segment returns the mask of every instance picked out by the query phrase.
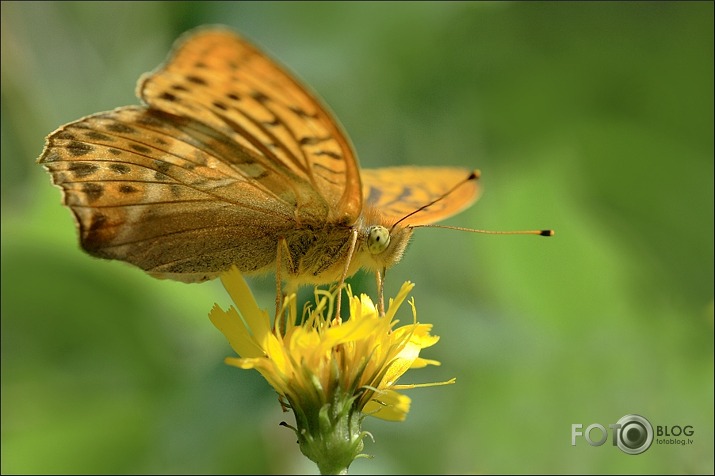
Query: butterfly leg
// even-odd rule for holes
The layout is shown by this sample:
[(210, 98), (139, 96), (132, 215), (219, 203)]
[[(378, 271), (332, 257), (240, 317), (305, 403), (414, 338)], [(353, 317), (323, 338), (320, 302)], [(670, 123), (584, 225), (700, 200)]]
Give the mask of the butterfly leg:
[[(283, 280), (282, 279), (281, 271), (283, 268), (283, 255), (285, 252), (285, 258), (287, 262), (286, 270), (290, 270), (294, 269), (285, 237), (281, 237), (278, 242), (276, 257), (276, 308), (275, 319), (278, 320), (284, 299), (284, 295), (282, 285)], [(277, 326), (280, 332), (283, 333), (285, 329), (285, 325), (282, 318), (278, 322)]]
[(380, 270), (376, 271), (376, 279), (378, 295), (378, 312), (380, 316), (385, 316), (384, 299), (384, 283), (385, 269)]
[(282, 257), (281, 255), (282, 245), (285, 241), (284, 242), (284, 238), (280, 238), (277, 249), (276, 260), (276, 299), (275, 303), (276, 305), (275, 322), (279, 319), (280, 312), (282, 299), (282, 279), (281, 275), (282, 263)]
[(341, 302), (342, 290), (345, 280), (347, 277), (350, 265), (356, 246), (358, 235), (357, 229), (352, 229), (351, 235), (350, 242), (345, 264), (340, 280), (338, 284), (338, 291), (336, 303), (336, 314), (335, 319), (340, 320)]

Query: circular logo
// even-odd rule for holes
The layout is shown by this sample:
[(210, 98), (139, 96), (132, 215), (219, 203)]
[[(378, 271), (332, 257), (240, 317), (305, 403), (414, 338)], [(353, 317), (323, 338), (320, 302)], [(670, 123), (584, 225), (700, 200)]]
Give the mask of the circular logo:
[(653, 439), (653, 428), (649, 421), (645, 418), (639, 415), (632, 414), (623, 416), (617, 423), (621, 426), (617, 430), (617, 446), (624, 452), (628, 454), (635, 455), (643, 453), (651, 446)]

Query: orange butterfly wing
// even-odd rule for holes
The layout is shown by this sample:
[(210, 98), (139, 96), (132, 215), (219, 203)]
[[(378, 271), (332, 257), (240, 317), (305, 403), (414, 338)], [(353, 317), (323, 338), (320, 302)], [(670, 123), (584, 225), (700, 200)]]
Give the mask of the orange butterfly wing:
[[(441, 197), (467, 178), (473, 172), (467, 169), (455, 167), (430, 167), (404, 166), (373, 169), (362, 169), (361, 174), (363, 186), (363, 194), (366, 205), (378, 209), (381, 214), (396, 221)], [(478, 199), (481, 190), (476, 180), (469, 180), (452, 191), (444, 198), (408, 218), (404, 225), (415, 225), (430, 224), (447, 218), (460, 212), (468, 207)]]

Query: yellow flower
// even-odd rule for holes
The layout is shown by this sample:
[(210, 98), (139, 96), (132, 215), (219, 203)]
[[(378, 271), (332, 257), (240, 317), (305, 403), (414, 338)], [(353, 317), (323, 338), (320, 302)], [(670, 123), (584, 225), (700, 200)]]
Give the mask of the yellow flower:
[[(431, 325), (417, 323), (415, 306), (412, 300), (413, 323), (398, 327), (394, 315), (414, 285), (408, 282), (403, 285), (395, 299), (391, 299), (386, 314), (381, 317), (368, 295), (355, 296), (348, 290), (350, 314), (346, 321), (332, 319), (335, 294), (316, 289), (315, 309), (305, 309), (301, 320), (297, 319), (295, 294), (286, 298), (284, 308), (287, 316), (284, 333), (277, 321), (271, 326), (269, 315), (258, 307), (241, 274), (235, 268), (222, 275), (221, 279), (235, 304), (225, 311), (216, 304), (209, 315), (212, 322), (226, 337), (240, 358), (227, 358), (226, 363), (244, 369), (257, 369), (279, 394), (284, 405), (292, 410), (296, 417), (296, 432), (303, 453), (317, 463), (323, 474), (344, 471), (362, 449), (364, 433), (359, 428), (365, 415), (396, 421), (405, 420), (411, 400), (397, 391), (424, 385), (400, 385), (395, 382), (409, 369), (439, 364), (439, 362), (418, 357), (420, 350), (435, 344), (439, 338), (430, 334)], [(426, 385), (453, 384), (453, 380)]]

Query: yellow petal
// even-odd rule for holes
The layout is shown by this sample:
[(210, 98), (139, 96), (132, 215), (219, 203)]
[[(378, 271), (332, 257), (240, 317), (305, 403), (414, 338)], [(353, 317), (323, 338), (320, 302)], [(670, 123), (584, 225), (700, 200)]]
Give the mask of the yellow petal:
[(246, 327), (235, 308), (231, 307), (228, 311), (224, 311), (216, 304), (209, 314), (210, 320), (225, 336), (234, 350), (239, 356), (248, 358), (261, 356), (265, 354)]
[(392, 421), (404, 421), (410, 409), (411, 399), (404, 395), (392, 390), (385, 390), (374, 396), (364, 407), (363, 413), (385, 420)]
[(428, 365), (432, 365), (439, 366), (442, 364), (438, 361), (429, 359), (425, 359), (419, 357), (413, 361), (411, 366), (410, 367), (411, 369), (420, 368), (426, 367)]
[(251, 291), (242, 275), (234, 265), (228, 272), (222, 274), (220, 278), (224, 287), (227, 291), (245, 319), (247, 326), (252, 330), (254, 334), (260, 334), (270, 330), (270, 324), (263, 319), (264, 312), (259, 308)]
[(397, 295), (394, 299), (390, 299), (386, 316), (389, 320), (393, 319), (396, 312), (406, 298), (409, 293), (414, 287), (414, 283), (408, 282), (404, 282)]

